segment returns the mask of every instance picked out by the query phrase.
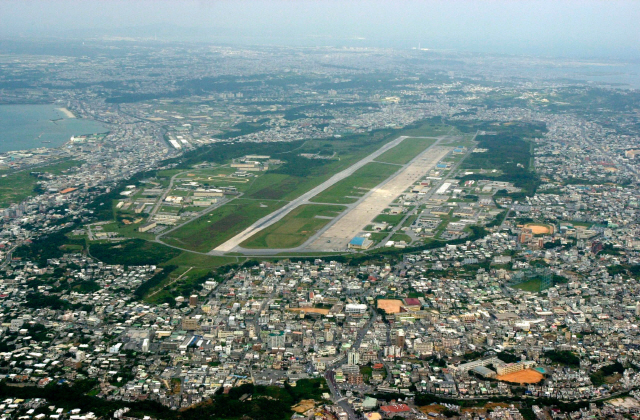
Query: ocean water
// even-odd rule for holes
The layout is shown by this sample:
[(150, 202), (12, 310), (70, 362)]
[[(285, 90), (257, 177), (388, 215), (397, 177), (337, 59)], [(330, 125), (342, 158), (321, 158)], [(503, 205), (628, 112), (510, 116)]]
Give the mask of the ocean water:
[(73, 136), (106, 132), (108, 128), (103, 124), (92, 120), (73, 118), (68, 117), (54, 105), (0, 105), (0, 153), (19, 150), (32, 149), (42, 147), (59, 147), (69, 140)]
[(566, 64), (551, 68), (546, 69), (551, 77), (555, 77), (571, 79), (622, 89), (640, 89), (640, 64), (633, 62), (604, 62), (600, 63), (575, 65)]

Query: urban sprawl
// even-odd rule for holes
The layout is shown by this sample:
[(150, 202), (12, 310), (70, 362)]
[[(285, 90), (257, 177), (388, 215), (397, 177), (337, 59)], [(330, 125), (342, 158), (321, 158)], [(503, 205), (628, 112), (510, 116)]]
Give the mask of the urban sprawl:
[[(524, 419), (637, 418), (640, 414), (640, 196), (638, 172), (640, 94), (632, 90), (552, 77), (553, 62), (529, 58), (489, 57), (419, 50), (245, 48), (91, 42), (92, 56), (8, 54), (0, 56), (0, 101), (4, 104), (54, 104), (68, 116), (104, 122), (104, 133), (78, 133), (62, 146), (0, 153), (0, 318), (0, 408), (2, 419), (222, 418), (342, 420), (396, 418)], [(508, 68), (537, 68), (531, 76)]]

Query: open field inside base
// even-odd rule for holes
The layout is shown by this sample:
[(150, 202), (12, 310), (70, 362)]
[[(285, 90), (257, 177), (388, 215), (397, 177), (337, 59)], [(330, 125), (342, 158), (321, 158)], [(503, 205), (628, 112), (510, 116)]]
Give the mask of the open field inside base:
[(163, 241), (171, 245), (200, 252), (206, 252), (240, 232), (256, 220), (269, 214), (285, 205), (285, 201), (266, 201), (242, 199), (236, 199), (181, 227), (163, 237)]
[(293, 210), (280, 220), (264, 229), (259, 232), (240, 245), (245, 248), (272, 248), (279, 249), (296, 247), (301, 245), (309, 238), (342, 212), (345, 210), (345, 206), (326, 205), (303, 205)]
[(400, 144), (377, 158), (375, 161), (396, 164), (405, 164), (411, 161), (416, 156), (423, 152), (427, 148), (434, 144), (437, 139), (433, 138), (407, 138)]
[(529, 384), (536, 383), (543, 379), (543, 375), (540, 373), (532, 369), (526, 369), (521, 371), (497, 376), (496, 379), (506, 382), (524, 384)]
[(348, 177), (340, 181), (314, 197), (309, 201), (323, 203), (340, 203), (342, 204), (353, 203), (363, 196), (374, 187), (384, 181), (400, 169), (400, 166), (386, 164), (383, 163), (371, 162), (359, 169)]

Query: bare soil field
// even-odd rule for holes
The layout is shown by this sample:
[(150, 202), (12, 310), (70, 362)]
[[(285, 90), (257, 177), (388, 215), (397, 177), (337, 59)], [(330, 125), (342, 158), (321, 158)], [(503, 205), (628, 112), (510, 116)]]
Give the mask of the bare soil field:
[(554, 233), (553, 231), (553, 227), (548, 225), (540, 224), (526, 224), (524, 227), (531, 229), (534, 234), (550, 234)]
[(326, 315), (329, 313), (329, 309), (313, 308), (291, 308), (288, 310), (296, 312), (315, 313)]
[(301, 414), (315, 407), (316, 403), (314, 400), (301, 400), (298, 404), (291, 407), (292, 410), (297, 413)]
[(543, 375), (540, 373), (532, 369), (526, 369), (524, 370), (504, 375), (497, 376), (496, 379), (506, 382), (523, 384), (528, 383), (526, 384), (536, 383), (543, 379)]
[(399, 313), (400, 309), (403, 304), (401, 300), (387, 299), (378, 299), (377, 304), (378, 308), (382, 309), (388, 314)]

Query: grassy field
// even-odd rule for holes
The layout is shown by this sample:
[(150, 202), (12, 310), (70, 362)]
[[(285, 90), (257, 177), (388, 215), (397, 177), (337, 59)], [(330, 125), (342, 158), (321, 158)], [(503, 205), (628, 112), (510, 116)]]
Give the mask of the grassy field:
[(404, 241), (408, 243), (411, 243), (412, 241), (411, 237), (403, 233), (396, 233), (389, 239), (392, 241)]
[(423, 151), (435, 143), (436, 139), (414, 138), (407, 138), (398, 145), (384, 153), (376, 159), (377, 162), (381, 162), (397, 164), (406, 164)]
[[(404, 130), (397, 132), (382, 131), (368, 134), (349, 136), (348, 138), (315, 140), (308, 141), (294, 153), (316, 153), (321, 151), (326, 155), (336, 154), (337, 158), (317, 167), (313, 167), (302, 176), (284, 173), (280, 171), (270, 171), (256, 179), (246, 191), (246, 196), (250, 198), (263, 199), (291, 200), (325, 181), (335, 174), (349, 167), (389, 142), (401, 135), (405, 135)], [(273, 157), (285, 160), (291, 159), (287, 153), (281, 153)], [(440, 125), (449, 131), (450, 127)]]
[(418, 216), (419, 215), (412, 215), (407, 218), (407, 220), (403, 223), (402, 227), (409, 227), (417, 220)]
[(71, 159), (69, 159), (54, 164), (37, 169), (32, 170), (38, 172), (47, 172), (55, 175), (59, 175), (72, 168), (82, 165), (85, 162)]
[(116, 242), (106, 242), (94, 243), (90, 245), (90, 255), (108, 264), (137, 265), (144, 265), (151, 264), (156, 265), (164, 263), (179, 255), (181, 251), (157, 243), (144, 241), (139, 239), (133, 239), (128, 241)]
[(43, 167), (2, 175), (0, 172), (0, 207), (6, 207), (13, 203), (18, 203), (24, 200), (28, 197), (34, 194), (34, 188), (39, 180), (34, 176), (30, 175), (30, 172), (47, 172), (53, 174), (58, 175), (71, 168), (81, 165), (84, 162), (73, 160), (67, 160)]
[(442, 144), (444, 145), (448, 145), (456, 147), (465, 147), (469, 148), (475, 146), (476, 142), (473, 141), (474, 134), (451, 133), (457, 136), (444, 141)]
[(525, 291), (532, 292), (536, 293), (540, 291), (541, 283), (542, 282), (538, 279), (533, 279), (513, 286), (511, 287)]
[(22, 201), (31, 195), (33, 195), (33, 189), (36, 184), (37, 179), (29, 174), (27, 171), (23, 171), (0, 177), (0, 207), (6, 207), (14, 203), (16, 204)]
[[(196, 290), (197, 285), (201, 283), (208, 278), (213, 277), (213, 271), (208, 267), (180, 266), (173, 271), (157, 286), (151, 289), (145, 297), (145, 301), (151, 304), (158, 304), (166, 302), (168, 298), (174, 298), (177, 296), (188, 296)], [(219, 263), (218, 266), (224, 265), (226, 259), (218, 258)]]
[(434, 122), (428, 122), (416, 128), (408, 129), (403, 130), (402, 135), (410, 136), (423, 137), (436, 137), (448, 134), (453, 134), (451, 135), (459, 134), (458, 130), (453, 128), (450, 126), (444, 125)]
[(259, 172), (251, 173), (251, 176), (242, 178), (231, 175), (238, 171), (238, 170), (225, 165), (214, 168), (191, 170), (189, 170), (180, 175), (178, 179), (182, 182), (198, 182), (207, 187), (215, 186), (216, 187), (225, 187), (229, 186), (237, 188), (239, 191), (243, 192), (247, 190), (257, 178), (262, 176), (265, 173)]
[(405, 216), (405, 214), (399, 214), (395, 215), (387, 214), (380, 214), (372, 221), (376, 223), (381, 223), (385, 222), (392, 225), (396, 225), (396, 224), (400, 223)]
[(127, 224), (116, 222), (104, 225), (101, 226), (105, 232), (116, 232), (121, 235), (125, 237), (142, 239), (149, 240), (154, 238), (154, 234), (147, 232), (139, 232), (138, 229), (146, 220), (146, 219), (138, 223)]
[(310, 201), (324, 203), (335, 203), (344, 204), (357, 202), (358, 198), (364, 195), (372, 188), (376, 186), (394, 174), (400, 168), (396, 166), (373, 162), (367, 164), (348, 177), (338, 182), (326, 190), (312, 198)]
[(200, 252), (207, 252), (239, 233), (254, 222), (286, 204), (282, 201), (265, 201), (238, 199), (226, 204), (168, 234), (163, 239), (166, 243), (183, 248)]
[(291, 248), (302, 245), (305, 241), (328, 223), (331, 221), (328, 217), (333, 218), (346, 209), (342, 206), (326, 205), (304, 205), (295, 209), (279, 221), (258, 233), (240, 245), (244, 247), (249, 248)]
[(369, 239), (377, 243), (381, 241), (386, 238), (389, 234), (389, 232), (379, 232), (375, 233), (371, 233)]
[(208, 269), (209, 270), (228, 264), (245, 262), (246, 258), (230, 257), (223, 257), (204, 255), (187, 252), (183, 252), (165, 264), (169, 265), (186, 266), (190, 267)]

